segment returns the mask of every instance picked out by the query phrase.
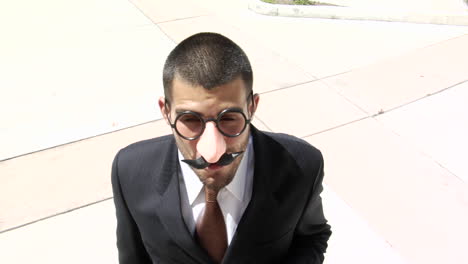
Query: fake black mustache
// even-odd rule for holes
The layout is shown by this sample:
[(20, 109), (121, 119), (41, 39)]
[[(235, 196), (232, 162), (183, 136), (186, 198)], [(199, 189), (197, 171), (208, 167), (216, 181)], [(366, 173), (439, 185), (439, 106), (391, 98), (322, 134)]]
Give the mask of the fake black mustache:
[(186, 163), (192, 167), (196, 169), (203, 169), (213, 164), (214, 165), (225, 166), (231, 164), (237, 157), (241, 155), (244, 151), (239, 151), (241, 152), (236, 152), (228, 154), (224, 153), (216, 163), (211, 163), (207, 162), (201, 155), (199, 158), (193, 160), (183, 159), (185, 160), (181, 160)]

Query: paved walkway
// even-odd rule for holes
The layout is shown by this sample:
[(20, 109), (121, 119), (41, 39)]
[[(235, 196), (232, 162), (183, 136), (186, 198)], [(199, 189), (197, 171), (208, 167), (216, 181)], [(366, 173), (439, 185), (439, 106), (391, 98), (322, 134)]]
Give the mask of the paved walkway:
[(325, 263), (468, 263), (465, 247), (468, 242), (468, 169), (463, 154), (467, 148), (468, 118), (468, 27), (442, 25), (277, 17), (260, 15), (248, 9), (249, 1), (208, 0), (171, 2), (158, 0), (110, 1), (28, 1), (0, 4), (0, 28), (3, 33), (0, 52), (0, 90), (0, 110), (5, 114), (0, 117), (0, 234), (0, 263), (116, 263), (115, 222), (109, 178), (111, 160), (118, 149), (132, 142), (170, 132), (158, 113), (155, 100), (162, 94), (161, 68), (167, 54), (179, 41), (196, 32), (211, 31), (223, 33), (241, 45), (250, 57), (255, 71), (255, 91), (262, 95), (255, 123), (260, 129), (290, 133), (305, 139), (322, 150), (326, 159), (326, 186), (323, 196), (325, 211), (334, 231)]

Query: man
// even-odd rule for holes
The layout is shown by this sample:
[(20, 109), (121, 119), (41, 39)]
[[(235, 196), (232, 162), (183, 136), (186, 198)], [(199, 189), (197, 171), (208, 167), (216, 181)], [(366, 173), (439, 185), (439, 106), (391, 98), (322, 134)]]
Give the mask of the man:
[(322, 263), (331, 231), (323, 215), (321, 200), (319, 195), (322, 190), (323, 160), (321, 153), (303, 140), (288, 135), (260, 132), (250, 124), (259, 102), (259, 95), (252, 93), (253, 76), (250, 64), (246, 55), (236, 44), (222, 35), (211, 33), (201, 33), (192, 36), (181, 42), (169, 55), (164, 66), (163, 79), (165, 98), (159, 98), (159, 107), (168, 125), (172, 126), (173, 134), (136, 143), (121, 150), (115, 158), (112, 171), (112, 181), (117, 219), (117, 243), (120, 264), (155, 263), (243, 263)]

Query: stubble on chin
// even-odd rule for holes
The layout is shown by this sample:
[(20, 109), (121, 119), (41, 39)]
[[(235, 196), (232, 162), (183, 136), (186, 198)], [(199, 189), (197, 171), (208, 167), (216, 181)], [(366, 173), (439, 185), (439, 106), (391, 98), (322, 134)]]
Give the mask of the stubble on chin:
[(218, 171), (214, 171), (213, 173), (209, 173), (206, 169), (199, 170), (191, 168), (195, 173), (203, 184), (205, 186), (216, 191), (217, 191), (231, 183), (236, 173), (244, 154), (242, 154), (229, 165), (226, 166), (226, 168), (222, 168)]

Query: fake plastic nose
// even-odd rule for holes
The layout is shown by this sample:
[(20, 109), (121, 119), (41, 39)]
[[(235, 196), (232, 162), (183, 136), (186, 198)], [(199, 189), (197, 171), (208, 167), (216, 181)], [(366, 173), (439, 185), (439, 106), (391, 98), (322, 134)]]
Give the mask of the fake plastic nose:
[(214, 122), (207, 122), (205, 129), (199, 140), (197, 144), (197, 151), (206, 161), (210, 163), (214, 163), (218, 161), (221, 156), (225, 153), (226, 149), (226, 143), (222, 134), (218, 130)]

